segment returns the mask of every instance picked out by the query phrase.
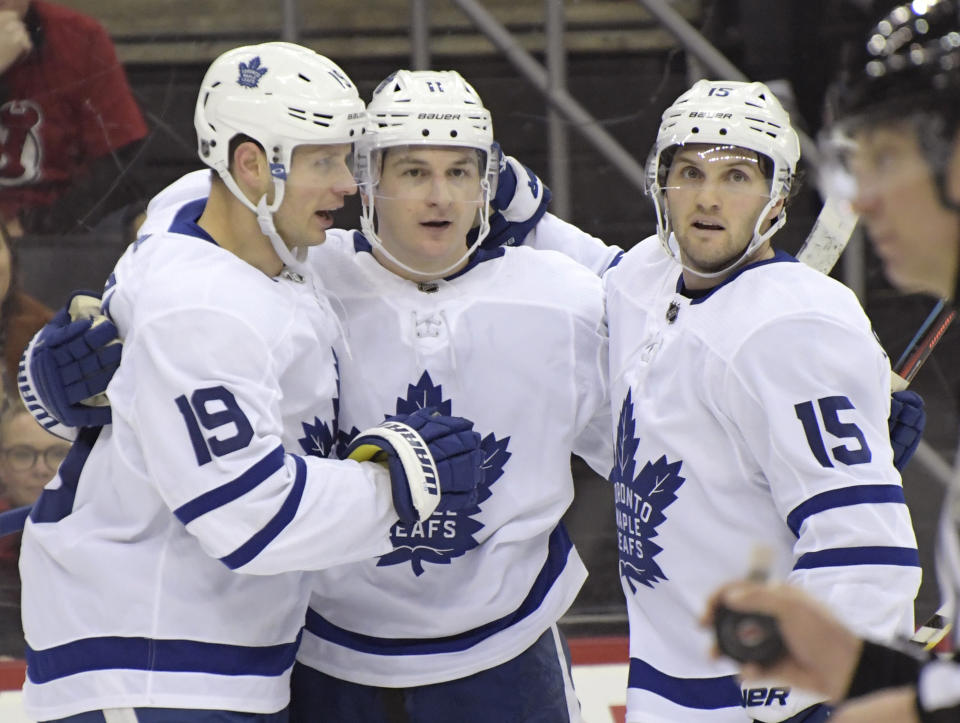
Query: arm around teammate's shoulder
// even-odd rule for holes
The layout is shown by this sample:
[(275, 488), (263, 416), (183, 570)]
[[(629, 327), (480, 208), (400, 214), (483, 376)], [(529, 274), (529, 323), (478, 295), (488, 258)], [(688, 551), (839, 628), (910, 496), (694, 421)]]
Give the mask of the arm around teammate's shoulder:
[(303, 406), (302, 423), (318, 436), (335, 434), (333, 400), (337, 393), (332, 354), (327, 348), (299, 349), (303, 354), (315, 354), (315, 373), (297, 389), (280, 388), (284, 362), (274, 340), (266, 337), (256, 325), (221, 310), (190, 309), (155, 316), (128, 336), (123, 361), (110, 389), (115, 422), (135, 431), (149, 480), (171, 511), (209, 554), (235, 570), (258, 574), (315, 569), (374, 556), (389, 549), (388, 529), (397, 520), (391, 504), (389, 474), (377, 464), (322, 459), (293, 453), (292, 440), (284, 437), (283, 396), (298, 394), (314, 402)]
[(523, 244), (532, 248), (549, 249), (561, 252), (600, 276), (617, 263), (624, 252), (621, 248), (607, 244), (602, 240), (547, 212), (527, 236)]

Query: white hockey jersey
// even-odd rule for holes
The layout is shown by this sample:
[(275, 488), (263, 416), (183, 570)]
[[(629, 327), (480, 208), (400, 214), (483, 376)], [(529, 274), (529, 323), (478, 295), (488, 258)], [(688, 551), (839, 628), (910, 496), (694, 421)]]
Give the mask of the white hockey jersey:
[(713, 633), (697, 624), (710, 594), (722, 584), (747, 575), (757, 545), (773, 549), (773, 575), (802, 587), (824, 602), (855, 630), (878, 640), (912, 632), (912, 604), (921, 579), (916, 543), (888, 438), (890, 365), (852, 291), (784, 254), (746, 268), (711, 291), (692, 298), (680, 293), (681, 270), (652, 236), (630, 251), (605, 277), (610, 344), (611, 403), (616, 429), (615, 493), (621, 580), (631, 622), (627, 721), (718, 721), (783, 720), (817, 700), (775, 685), (755, 684), (740, 690), (730, 661), (710, 659)]
[(624, 253), (620, 247), (607, 244), (602, 240), (590, 235), (556, 216), (546, 212), (541, 219), (528, 233), (523, 241), (523, 245), (533, 248), (558, 251), (572, 258), (598, 275), (602, 275), (610, 268), (618, 264)]
[(288, 704), (289, 680), (310, 592), (305, 571), (370, 557), (392, 550), (388, 532), (395, 521), (388, 475), (381, 465), (322, 459), (337, 439), (338, 376), (333, 346), (340, 331), (319, 289), (288, 274), (273, 279), (216, 245), (195, 223), (205, 205), (203, 200), (187, 204), (143, 233), (118, 262), (103, 299), (124, 340), (123, 361), (108, 390), (113, 410), (112, 426), (83, 430), (58, 475), (36, 503), (23, 536), (21, 567), (28, 671), (24, 694), (28, 714), (43, 721), (93, 709), (140, 706), (274, 712)]
[(341, 679), (378, 686), (404, 687), (455, 679), (506, 662), (526, 649), (569, 608), (586, 577), (586, 570), (560, 521), (574, 496), (569, 452), (578, 454), (604, 476), (612, 466), (609, 408), (606, 392), (606, 345), (600, 281), (596, 275), (559, 253), (519, 247), (478, 252), (467, 270), (448, 280), (418, 284), (389, 273), (364, 249), (368, 245), (360, 234), (333, 231), (324, 245), (310, 250), (310, 259), (331, 294), (332, 305), (341, 316), (347, 348), (339, 355), (343, 391), (339, 416), (344, 437), (393, 415), (430, 404), (473, 421), (487, 453), (486, 480), (477, 507), (456, 513), (439, 513), (420, 524), (392, 528), (393, 551), (381, 557), (315, 573), (315, 590), (298, 660)]

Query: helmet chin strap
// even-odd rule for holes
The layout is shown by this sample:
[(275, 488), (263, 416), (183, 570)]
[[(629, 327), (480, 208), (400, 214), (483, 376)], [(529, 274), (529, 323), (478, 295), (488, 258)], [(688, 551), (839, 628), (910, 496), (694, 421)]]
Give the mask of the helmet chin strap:
[(483, 198), (480, 213), (481, 221), (479, 230), (475, 240), (457, 260), (443, 269), (435, 271), (424, 271), (410, 266), (401, 261), (388, 251), (376, 232), (374, 220), (375, 206), (375, 194), (366, 195), (369, 200), (364, 202), (364, 211), (361, 215), (361, 229), (365, 238), (391, 263), (408, 273), (417, 277), (421, 281), (431, 281), (444, 278), (448, 274), (457, 269), (464, 260), (469, 258), (488, 234), (490, 229), (489, 220), (489, 200), (491, 196), (491, 190), (488, 182), (485, 178), (481, 183)]
[(218, 173), (232, 194), (256, 215), (257, 220), (260, 230), (269, 240), (273, 249), (284, 265), (291, 270), (305, 276), (310, 274), (309, 268), (306, 264), (307, 250), (304, 246), (289, 248), (277, 231), (275, 225), (273, 216), (281, 204), (284, 196), (285, 185), (282, 179), (273, 176), (274, 192), (274, 200), (272, 204), (267, 204), (267, 194), (263, 194), (256, 206), (244, 195), (232, 175), (225, 169), (217, 168)]
[(680, 264), (684, 270), (700, 278), (711, 279), (722, 277), (730, 273), (741, 265), (764, 243), (786, 223), (786, 210), (782, 209), (776, 220), (766, 230), (761, 233), (760, 228), (770, 211), (782, 198), (771, 198), (760, 213), (754, 228), (752, 238), (743, 251), (736, 259), (720, 270), (712, 272), (708, 272), (692, 268), (683, 261), (676, 238), (671, 228), (669, 213), (664, 207), (661, 212), (661, 200), (657, 197), (663, 191), (659, 188), (654, 191), (653, 197), (658, 216), (658, 233), (662, 246), (670, 256)]
[(284, 265), (292, 270), (301, 274), (308, 274), (308, 269), (305, 263), (307, 256), (307, 248), (303, 246), (288, 247), (277, 231), (274, 222), (274, 214), (282, 200), (284, 186), (283, 181), (274, 178), (275, 194), (274, 204), (267, 205), (266, 194), (260, 199), (256, 207), (258, 225), (263, 233), (268, 237), (274, 250)]

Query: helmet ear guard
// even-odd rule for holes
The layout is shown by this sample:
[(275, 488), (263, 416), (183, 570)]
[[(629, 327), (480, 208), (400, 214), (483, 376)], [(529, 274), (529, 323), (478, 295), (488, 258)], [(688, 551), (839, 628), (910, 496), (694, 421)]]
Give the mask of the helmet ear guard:
[(771, 164), (769, 200), (757, 219), (753, 236), (740, 257), (729, 268), (710, 274), (684, 266), (690, 272), (708, 279), (727, 274), (770, 238), (787, 221), (784, 208), (769, 227), (762, 230), (765, 219), (781, 199), (788, 198), (796, 176), (796, 169), (800, 156), (799, 139), (791, 124), (789, 115), (769, 88), (762, 83), (754, 82), (699, 80), (664, 111), (656, 140), (646, 163), (646, 192), (652, 197), (657, 217), (659, 238), (667, 253), (683, 265), (672, 231), (666, 202), (665, 187), (666, 176), (677, 148), (689, 144), (700, 144), (744, 148), (764, 157)]
[(366, 238), (393, 263), (408, 272), (418, 275), (425, 273), (401, 262), (386, 250), (376, 232), (376, 199), (383, 154), (386, 150), (401, 146), (475, 149), (481, 154), (479, 166), (481, 194), (479, 213), (479, 230), (475, 241), (465, 248), (464, 256), (448, 268), (430, 273), (436, 279), (450, 272), (472, 253), (489, 232), (489, 203), (495, 194), (500, 162), (499, 148), (494, 141), (491, 115), (472, 86), (456, 71), (421, 71), (399, 70), (386, 78), (377, 87), (367, 108), (369, 120), (368, 132), (356, 144), (355, 168), (363, 200), (361, 227)]
[[(298, 145), (353, 144), (366, 132), (366, 115), (363, 102), (351, 80), (335, 63), (307, 48), (287, 42), (271, 42), (232, 49), (215, 59), (205, 74), (195, 107), (194, 122), (198, 140), (198, 155), (203, 162), (215, 170), (233, 194), (257, 215), (261, 230), (269, 237), (276, 252), (287, 265), (299, 265), (305, 256), (305, 248), (292, 253), (273, 227), (273, 214), (281, 204), (294, 150)], [(259, 144), (266, 154), (274, 184), (274, 199), (268, 205), (265, 196), (255, 205), (248, 200), (229, 171), (231, 140), (238, 135), (245, 136)]]

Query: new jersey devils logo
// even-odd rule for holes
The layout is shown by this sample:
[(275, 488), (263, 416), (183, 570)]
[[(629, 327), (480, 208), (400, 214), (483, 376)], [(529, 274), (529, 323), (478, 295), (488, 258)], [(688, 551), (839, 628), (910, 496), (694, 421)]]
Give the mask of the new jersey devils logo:
[(42, 147), (39, 139), (41, 122), (43, 118), (41, 110), (33, 101), (9, 101), (0, 107), (0, 186), (17, 186), (35, 182), (40, 178), (42, 155)]

